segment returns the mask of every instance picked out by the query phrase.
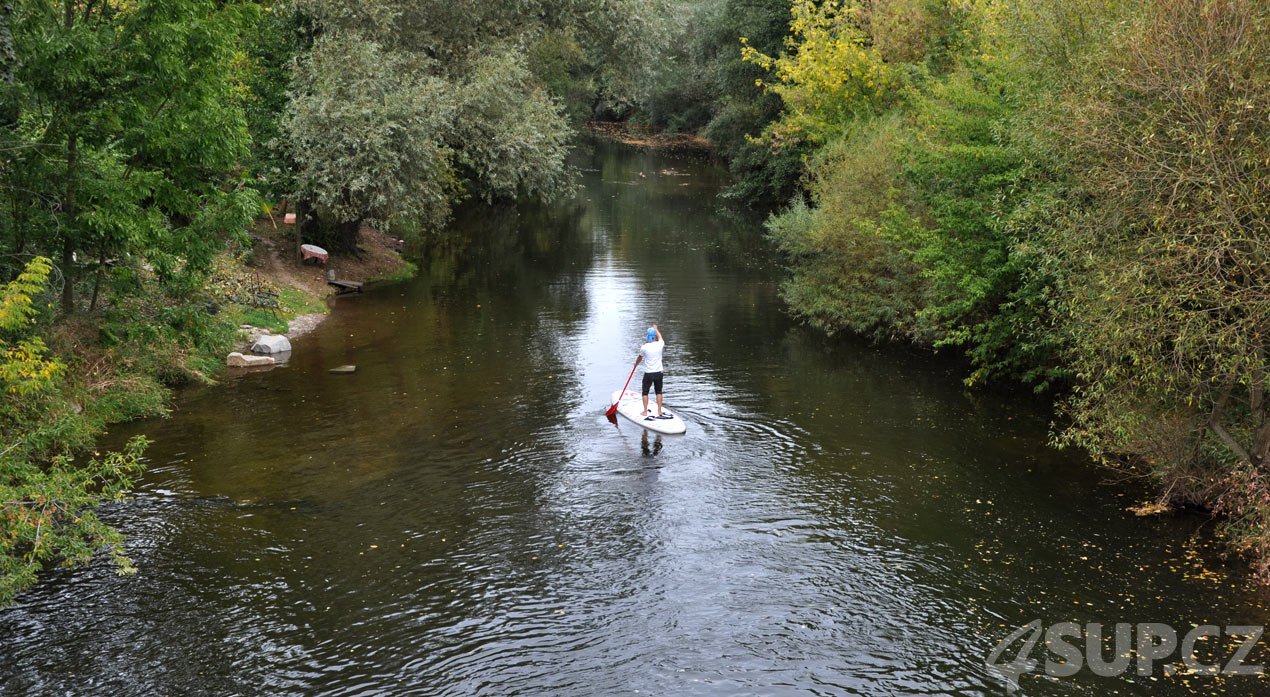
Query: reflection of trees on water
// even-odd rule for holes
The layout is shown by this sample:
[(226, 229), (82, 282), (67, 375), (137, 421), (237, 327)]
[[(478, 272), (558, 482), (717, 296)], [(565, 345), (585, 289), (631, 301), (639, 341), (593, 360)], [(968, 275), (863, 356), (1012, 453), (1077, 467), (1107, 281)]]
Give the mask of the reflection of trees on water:
[(549, 206), (472, 203), (460, 209), (451, 224), (443, 230), (431, 233), (419, 251), (422, 277), (439, 293), (452, 293), (479, 289), (496, 290), (512, 287), (527, 293), (544, 287), (558, 275), (572, 269), (585, 270), (592, 253), (592, 245), (584, 221), (587, 211), (584, 201), (571, 200)]
[[(587, 279), (605, 253), (621, 261), (644, 291), (656, 291), (672, 304), (670, 318), (679, 325), (673, 340), (684, 364), (736, 366), (736, 385), (754, 390), (749, 369), (767, 341), (755, 342), (747, 336), (770, 337), (776, 345), (790, 326), (789, 320), (771, 308), (778, 302), (771, 276), (760, 263), (768, 249), (758, 222), (741, 215), (720, 216), (717, 194), (721, 173), (714, 164), (597, 144), (585, 163), (577, 197), (553, 206), (469, 205), (458, 211), (452, 225), (430, 236), (419, 254), (421, 275), (417, 280), (357, 297), (356, 304), (303, 342), (292, 359), (294, 370), (248, 379), (277, 388), (243, 394), (258, 412), (283, 415), (268, 421), (224, 412), (220, 397), (183, 408), (182, 423), (206, 445), (204, 455), (222, 465), (193, 471), (194, 488), (235, 497), (333, 498), (443, 456), (468, 463), (497, 462), (506, 443), (491, 433), (534, 433), (569, 410), (582, 394), (573, 354), (588, 317)], [(359, 373), (345, 380), (323, 379), (325, 367), (347, 362), (359, 364)], [(436, 479), (437, 494), (461, 498), (463, 477)], [(662, 441), (647, 439), (647, 453), (657, 455)]]

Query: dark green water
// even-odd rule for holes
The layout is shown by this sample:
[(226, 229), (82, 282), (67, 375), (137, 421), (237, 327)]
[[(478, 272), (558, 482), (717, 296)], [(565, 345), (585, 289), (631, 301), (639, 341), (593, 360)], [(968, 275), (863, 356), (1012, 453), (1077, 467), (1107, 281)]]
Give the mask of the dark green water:
[[(984, 660), (998, 640), (1026, 621), (1131, 622), (1263, 624), (1266, 596), (1209, 553), (1210, 524), (1193, 517), (1139, 518), (1124, 510), (1146, 496), (1080, 458), (1046, 448), (1047, 415), (1036, 401), (963, 390), (958, 366), (922, 354), (829, 342), (798, 328), (784, 313), (776, 291), (781, 272), (755, 224), (718, 208), (723, 173), (710, 164), (603, 145), (579, 153), (582, 187), (576, 201), (543, 211), (472, 210), (458, 221), (419, 279), (339, 301), (317, 333), (298, 339), (289, 365), (184, 393), (174, 418), (121, 428), (111, 442), (142, 431), (155, 441), (136, 500), (109, 509), (107, 516), (127, 532), (140, 573), (122, 580), (104, 566), (54, 574), (0, 616), (0, 692), (9, 695), (996, 695), (1005, 691)], [(605, 421), (606, 397), (625, 380), (645, 326), (656, 321), (667, 337), (667, 399), (690, 423), (685, 436), (650, 437), (632, 423)], [(1022, 695), (1264, 694), (1264, 678), (1098, 678), (1085, 671), (1071, 679), (1024, 678)], [(351, 377), (326, 372), (344, 362), (359, 366)]]

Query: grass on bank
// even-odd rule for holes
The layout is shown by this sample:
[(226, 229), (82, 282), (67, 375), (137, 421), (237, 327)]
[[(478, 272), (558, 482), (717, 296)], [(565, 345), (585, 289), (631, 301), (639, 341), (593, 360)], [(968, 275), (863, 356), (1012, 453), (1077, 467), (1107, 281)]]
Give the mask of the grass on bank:
[(283, 286), (277, 288), (278, 298), (278, 308), (271, 309), (235, 303), (228, 304), (222, 311), (224, 318), (235, 327), (246, 325), (268, 329), (274, 333), (286, 333), (289, 328), (289, 319), (308, 314), (325, 313), (328, 309), (323, 298), (311, 293), (295, 288)]

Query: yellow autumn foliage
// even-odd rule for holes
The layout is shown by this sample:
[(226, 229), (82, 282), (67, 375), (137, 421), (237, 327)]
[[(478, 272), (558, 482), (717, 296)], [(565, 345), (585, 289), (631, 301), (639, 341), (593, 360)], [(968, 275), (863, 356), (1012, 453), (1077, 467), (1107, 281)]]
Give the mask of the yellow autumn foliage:
[(880, 100), (892, 90), (896, 80), (861, 24), (861, 7), (832, 0), (820, 4), (809, 0), (794, 0), (791, 7), (790, 32), (781, 55), (773, 57), (758, 51), (742, 38), (742, 58), (767, 70), (774, 78), (760, 83), (783, 100), (785, 110), (782, 118), (769, 127), (763, 136), (775, 151), (801, 142), (819, 146), (842, 134), (857, 116), (874, 111)]
[(0, 384), (6, 393), (25, 396), (50, 388), (64, 366), (58, 360), (45, 358), (46, 347), (40, 338), (23, 336), (24, 330), (30, 326), (34, 312), (32, 297), (45, 286), (52, 267), (50, 259), (36, 256), (20, 275), (0, 291), (0, 329), (5, 333), (0, 336)]

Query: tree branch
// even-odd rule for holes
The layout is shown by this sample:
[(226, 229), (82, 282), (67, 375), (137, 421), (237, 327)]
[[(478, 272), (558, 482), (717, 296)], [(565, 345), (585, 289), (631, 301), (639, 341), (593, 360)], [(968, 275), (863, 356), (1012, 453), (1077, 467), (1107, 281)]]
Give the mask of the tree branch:
[(1249, 406), (1254, 422), (1259, 423), (1264, 420), (1264, 408), (1265, 356), (1264, 347), (1259, 340), (1255, 352), (1255, 360), (1252, 370), (1252, 380), (1250, 402)]
[(1233, 439), (1220, 423), (1221, 416), (1234, 388), (1235, 380), (1229, 380), (1219, 399), (1215, 402), (1206, 425), (1223, 443), (1246, 462), (1251, 465), (1253, 461), (1248, 452)]

